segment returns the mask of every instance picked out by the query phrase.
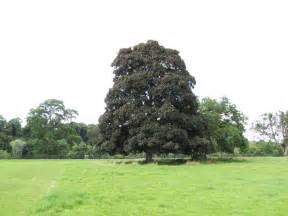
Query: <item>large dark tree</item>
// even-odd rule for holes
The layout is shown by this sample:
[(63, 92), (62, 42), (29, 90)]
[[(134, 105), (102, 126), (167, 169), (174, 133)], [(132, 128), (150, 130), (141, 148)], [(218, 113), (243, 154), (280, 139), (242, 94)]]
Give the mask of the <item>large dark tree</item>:
[(120, 153), (126, 154), (133, 152), (145, 152), (147, 161), (152, 160), (153, 154), (164, 153), (181, 153), (188, 154), (195, 158), (205, 157), (207, 148), (207, 143), (205, 139), (201, 138), (201, 119), (198, 113), (198, 105), (197, 98), (192, 91), (196, 83), (194, 77), (191, 76), (187, 70), (184, 62), (179, 55), (178, 51), (162, 47), (155, 41), (149, 41), (146, 43), (142, 43), (131, 48), (121, 49), (112, 64), (114, 68), (114, 85), (109, 91), (106, 98), (106, 111), (100, 118), (99, 123), (99, 127), (105, 141), (101, 143), (100, 149), (111, 154)]

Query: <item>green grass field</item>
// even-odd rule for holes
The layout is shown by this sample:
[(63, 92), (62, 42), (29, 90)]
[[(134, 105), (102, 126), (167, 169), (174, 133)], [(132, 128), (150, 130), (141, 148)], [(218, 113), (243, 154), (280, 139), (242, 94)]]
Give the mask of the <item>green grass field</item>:
[(155, 164), (141, 165), (136, 163), (126, 164), (111, 160), (0, 160), (0, 215), (6, 216), (29, 215), (49, 215), (54, 216), (61, 215), (72, 216), (107, 215), (124, 216), (181, 215), (245, 215), (249, 216), (260, 215), (288, 215), (288, 158), (252, 158), (244, 161), (210, 163), (204, 164), (193, 163), (178, 165), (159, 165)]

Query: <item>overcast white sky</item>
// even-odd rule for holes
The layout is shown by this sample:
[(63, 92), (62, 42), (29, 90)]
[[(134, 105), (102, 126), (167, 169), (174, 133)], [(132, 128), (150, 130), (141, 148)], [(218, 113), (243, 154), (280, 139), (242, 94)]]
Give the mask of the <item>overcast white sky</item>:
[(190, 72), (197, 80), (195, 91), (199, 97), (208, 96), (218, 98), (224, 95), (229, 97), (252, 121), (263, 112), (288, 109), (287, 97), (288, 87), (287, 83), (288, 61), (288, 1), (247, 0), (235, 1), (230, 0), (192, 1), (147, 0), (143, 1), (128, 0), (82, 1), (67, 0), (31, 1), (0, 0), (0, 114), (8, 119), (18, 116), (24, 119), (31, 108), (50, 98), (62, 99), (68, 107), (78, 110), (80, 114), (78, 120), (88, 123), (96, 123), (105, 106), (104, 99), (108, 90), (112, 85), (112, 69), (110, 65), (120, 48), (127, 47), (152, 39), (167, 47), (179, 50)]

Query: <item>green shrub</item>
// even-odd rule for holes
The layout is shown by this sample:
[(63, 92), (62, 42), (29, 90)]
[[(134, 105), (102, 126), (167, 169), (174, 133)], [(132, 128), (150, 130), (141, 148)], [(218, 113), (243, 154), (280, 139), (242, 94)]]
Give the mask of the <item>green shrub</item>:
[(60, 139), (59, 141), (58, 139), (56, 143), (57, 147), (57, 152), (58, 158), (66, 158), (69, 150), (69, 145), (65, 139)]
[(9, 159), (10, 158), (10, 154), (6, 151), (4, 150), (0, 150), (0, 159)]
[(280, 145), (274, 143), (262, 141), (256, 141), (258, 142), (250, 143), (248, 147), (244, 152), (245, 155), (250, 156), (283, 156), (283, 151)]
[(12, 153), (11, 151), (13, 157), (16, 158), (22, 158), (24, 147), (25, 149), (26, 143), (26, 142), (20, 139), (17, 139), (12, 141), (11, 140), (10, 145), (12, 149)]
[(235, 156), (238, 156), (237, 154), (235, 155), (235, 153), (220, 152), (216, 152), (208, 155), (210, 159), (211, 158), (231, 158)]
[(86, 156), (87, 154), (89, 158), (90, 157), (92, 148), (91, 147), (91, 146), (86, 144), (82, 142), (83, 143), (73, 145), (71, 150), (69, 151), (68, 156), (69, 158), (78, 159), (82, 159), (86, 158)]

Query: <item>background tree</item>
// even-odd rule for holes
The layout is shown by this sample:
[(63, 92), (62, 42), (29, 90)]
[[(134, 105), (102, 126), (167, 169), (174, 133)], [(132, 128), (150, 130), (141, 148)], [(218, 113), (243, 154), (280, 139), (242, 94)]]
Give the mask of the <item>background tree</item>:
[(205, 120), (207, 128), (206, 132), (207, 132), (206, 136), (208, 137), (210, 143), (209, 146), (209, 152), (222, 152), (233, 153), (235, 148), (237, 147), (243, 150), (247, 147), (248, 143), (247, 139), (244, 137), (246, 118), (243, 113), (238, 110), (235, 104), (231, 103), (228, 98), (224, 97), (219, 101), (209, 98), (205, 98), (201, 101), (200, 106), (200, 111), (202, 115)]
[(7, 129), (7, 123), (6, 119), (2, 116), (0, 114), (0, 150), (6, 151), (9, 152), (11, 151), (11, 146), (9, 144), (13, 138), (9, 133), (9, 131)]
[(87, 143), (82, 142), (79, 144), (75, 144), (73, 145), (71, 151), (70, 149), (69, 156), (70, 158), (79, 159), (83, 159), (87, 156), (86, 155), (89, 157), (91, 153), (92, 149), (92, 146), (90, 145), (85, 144)]
[(13, 157), (16, 158), (21, 158), (23, 154), (24, 149), (26, 145), (26, 142), (25, 141), (20, 139), (16, 139), (16, 140), (10, 142), (11, 148), (12, 148), (12, 152), (11, 152)]
[(106, 111), (100, 118), (99, 128), (104, 140), (100, 145), (101, 150), (114, 154), (118, 153), (127, 154), (131, 152), (145, 152), (147, 161), (151, 161), (153, 154), (160, 153), (183, 153), (192, 155), (194, 157), (205, 157), (207, 149), (207, 143), (202, 137), (202, 125), (201, 118), (198, 112), (198, 104), (197, 99), (192, 90), (196, 82), (187, 70), (184, 62), (179, 55), (178, 51), (171, 49), (167, 49), (160, 45), (155, 41), (149, 41), (146, 43), (142, 43), (131, 48), (121, 49), (112, 64), (114, 68), (114, 85), (109, 91), (105, 99), (106, 105)]
[(77, 133), (82, 139), (85, 142), (87, 142), (89, 138), (88, 135), (88, 130), (89, 126), (84, 123), (81, 123), (73, 122), (69, 125), (73, 128), (74, 128)]
[(81, 142), (81, 138), (76, 131), (70, 124), (73, 118), (74, 118), (78, 115), (77, 111), (71, 109), (67, 109), (62, 101), (54, 99), (49, 99), (42, 103), (36, 108), (31, 110), (29, 114), (27, 119), (26, 134), (29, 134), (30, 143), (34, 146), (32, 147), (35, 154), (52, 155), (66, 154), (68, 151), (70, 147), (66, 145), (72, 145)]
[(258, 141), (253, 141), (249, 142), (249, 145), (247, 149), (243, 152), (245, 155), (252, 156), (283, 156), (283, 150), (281, 146), (281, 145), (275, 143), (275, 142), (260, 140)]
[(13, 137), (13, 139), (18, 138), (20, 138), (22, 135), (22, 130), (21, 119), (19, 118), (15, 118), (11, 119), (11, 120), (7, 122), (7, 124), (6, 129), (7, 127), (7, 132), (9, 135)]
[(22, 131), (21, 120), (18, 118), (11, 119), (10, 121), (7, 121), (4, 117), (0, 115), (0, 150), (4, 150), (8, 152), (11, 152), (12, 149), (11, 148), (10, 142), (15, 139), (20, 138), (22, 135)]
[(101, 144), (102, 143), (104, 142), (104, 138), (101, 132), (100, 131), (99, 126), (97, 125), (88, 125), (87, 136), (88, 137), (87, 144), (89, 144), (96, 148), (97, 150)]
[(0, 149), (0, 159), (9, 159), (11, 156), (7, 151), (3, 150)]
[(261, 135), (264, 139), (268, 139), (270, 141), (278, 144), (282, 146), (284, 155), (288, 157), (288, 111), (284, 112), (280, 111), (276, 113), (264, 113), (259, 120), (256, 121), (253, 126), (254, 130)]

